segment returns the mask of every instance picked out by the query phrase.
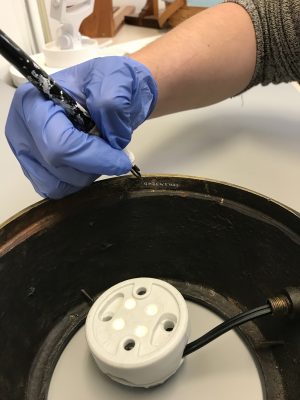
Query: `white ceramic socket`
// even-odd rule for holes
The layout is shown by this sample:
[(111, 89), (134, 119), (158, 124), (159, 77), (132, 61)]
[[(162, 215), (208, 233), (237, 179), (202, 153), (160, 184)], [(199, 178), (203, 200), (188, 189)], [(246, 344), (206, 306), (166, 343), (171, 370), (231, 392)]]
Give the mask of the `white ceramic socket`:
[(96, 300), (87, 316), (86, 327), (86, 335), (89, 348), (99, 368), (113, 380), (126, 385), (140, 387), (149, 387), (161, 384), (177, 371), (183, 360), (182, 355), (188, 340), (190, 330), (187, 305), (179, 291), (171, 285), (161, 280), (150, 278), (136, 278), (119, 283), (106, 291)]

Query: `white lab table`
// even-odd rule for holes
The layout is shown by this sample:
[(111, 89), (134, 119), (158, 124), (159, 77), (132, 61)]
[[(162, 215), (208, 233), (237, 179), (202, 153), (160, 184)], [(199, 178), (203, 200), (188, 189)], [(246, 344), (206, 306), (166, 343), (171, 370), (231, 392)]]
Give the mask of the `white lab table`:
[[(202, 109), (184, 112), (148, 121), (138, 128), (129, 147), (135, 153), (136, 161), (144, 174), (180, 174), (198, 176), (227, 182), (250, 189), (272, 198), (300, 212), (300, 93), (291, 85), (282, 84), (278, 86), (258, 87), (253, 89), (241, 96), (227, 100), (217, 105)], [(0, 89), (1, 96), (0, 119), (0, 180), (1, 184), (0, 199), (0, 223), (40, 199), (23, 174), (4, 137), (4, 124), (13, 92), (12, 88), (1, 84)]]
[(177, 114), (149, 121), (136, 131), (131, 148), (137, 157), (138, 163), (144, 172), (185, 174), (220, 180), (247, 188), (272, 198), (300, 212), (300, 93), (291, 85), (283, 84), (278, 86), (260, 87), (254, 88), (243, 95), (207, 108)]

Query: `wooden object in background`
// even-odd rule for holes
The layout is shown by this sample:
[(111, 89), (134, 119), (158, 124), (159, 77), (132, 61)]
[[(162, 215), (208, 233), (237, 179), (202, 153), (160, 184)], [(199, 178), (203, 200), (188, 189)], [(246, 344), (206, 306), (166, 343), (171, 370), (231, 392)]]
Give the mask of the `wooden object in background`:
[(160, 28), (162, 28), (165, 24), (168, 19), (179, 9), (187, 2), (184, 0), (176, 0), (174, 1), (169, 3), (168, 1), (165, 1), (166, 6), (165, 10), (161, 13), (160, 14), (158, 9), (157, 14)]
[(112, 0), (95, 0), (94, 10), (92, 14), (85, 19), (83, 21), (80, 27), (80, 33), (86, 36), (94, 38), (105, 37), (110, 37), (114, 36), (122, 24), (126, 15), (132, 14), (136, 8), (133, 6), (113, 7)]
[(153, 5), (156, 5), (153, 0), (147, 0), (147, 2), (138, 15), (130, 15), (125, 17), (125, 23), (129, 24), (130, 25), (147, 27), (152, 28), (159, 28), (158, 20), (153, 15), (157, 12)]
[(165, 9), (162, 11), (159, 10), (159, 0), (148, 0), (138, 16), (125, 16), (125, 22), (129, 24), (134, 25), (156, 28), (161, 28), (165, 27), (167, 20), (179, 9), (186, 4), (186, 0), (175, 0), (171, 2), (165, 0)]
[(175, 0), (171, 2), (167, 0), (165, 0), (165, 9), (162, 11), (159, 10), (159, 0), (148, 0), (138, 16), (125, 16), (125, 22), (129, 24), (134, 25), (155, 28), (162, 28), (170, 26), (172, 27), (177, 25), (184, 20), (197, 13), (205, 9), (207, 7), (191, 7), (187, 6), (186, 0)]
[(168, 19), (168, 23), (171, 27), (175, 27), (176, 26), (185, 20), (198, 13), (205, 10), (208, 7), (194, 7), (184, 6), (179, 9)]

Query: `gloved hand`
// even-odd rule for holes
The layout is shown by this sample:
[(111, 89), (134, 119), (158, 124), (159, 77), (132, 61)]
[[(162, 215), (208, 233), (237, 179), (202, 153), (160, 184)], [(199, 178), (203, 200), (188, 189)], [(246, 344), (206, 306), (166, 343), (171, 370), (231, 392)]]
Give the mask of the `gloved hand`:
[(128, 172), (132, 166), (128, 156), (121, 150), (130, 142), (132, 133), (151, 113), (155, 105), (157, 97), (157, 86), (148, 69), (143, 65), (127, 57), (107, 57), (94, 59), (54, 74), (53, 78), (83, 105), (88, 109), (102, 137), (86, 134), (76, 129), (67, 117), (62, 108), (44, 97), (39, 91), (30, 84), (26, 84), (18, 88), (12, 102), (6, 125), (6, 137), (25, 174), (41, 196), (57, 199), (77, 191), (91, 183), (102, 174), (111, 175), (119, 175)]

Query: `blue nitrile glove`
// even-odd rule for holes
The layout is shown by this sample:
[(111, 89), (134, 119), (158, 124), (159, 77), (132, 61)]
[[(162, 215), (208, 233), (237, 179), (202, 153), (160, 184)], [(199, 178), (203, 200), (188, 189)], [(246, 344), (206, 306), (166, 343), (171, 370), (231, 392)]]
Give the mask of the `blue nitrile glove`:
[(126, 57), (106, 57), (94, 59), (59, 72), (53, 75), (55, 80), (88, 109), (101, 135), (101, 138), (78, 131), (69, 120), (61, 107), (48, 100), (35, 88), (30, 84), (22, 85), (16, 92), (9, 113), (6, 125), (6, 134), (8, 141), (24, 172), (41, 196), (57, 199), (77, 191), (91, 183), (102, 174), (109, 175), (119, 175), (128, 172), (132, 166), (128, 156), (121, 150), (130, 142), (132, 133), (151, 113), (155, 105), (157, 97), (157, 86), (148, 69), (138, 62)]

